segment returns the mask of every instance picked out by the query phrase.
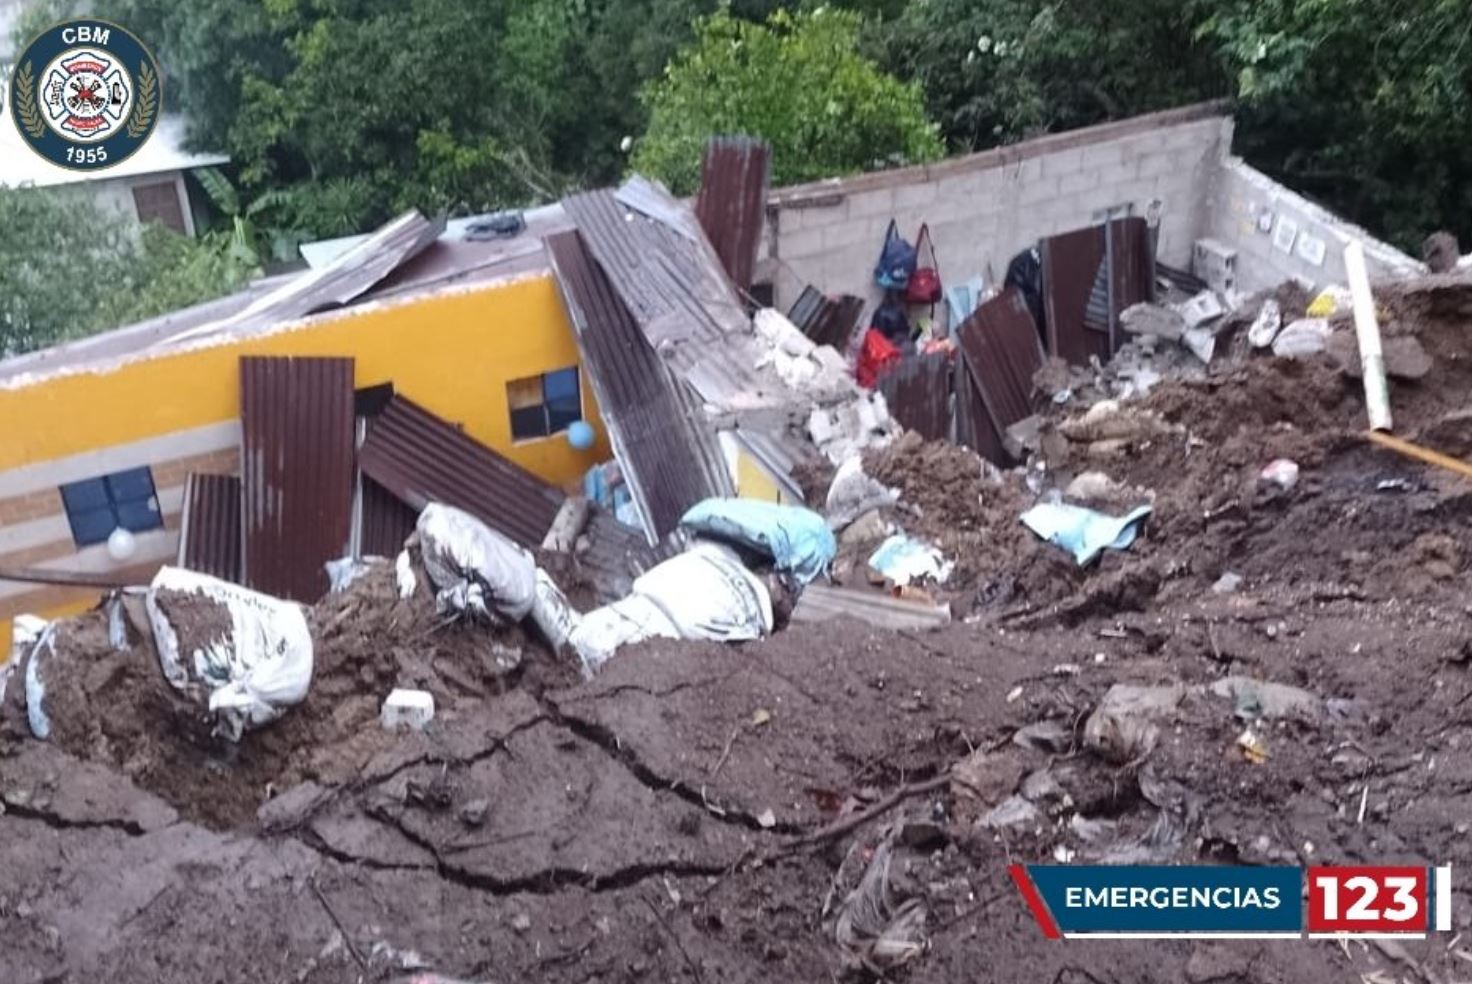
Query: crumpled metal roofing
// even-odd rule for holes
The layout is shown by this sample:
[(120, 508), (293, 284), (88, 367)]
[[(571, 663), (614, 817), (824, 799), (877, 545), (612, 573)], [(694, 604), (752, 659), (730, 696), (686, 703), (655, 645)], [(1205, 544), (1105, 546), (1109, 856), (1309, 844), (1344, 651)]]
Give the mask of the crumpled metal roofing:
[(684, 512), (701, 499), (732, 494), (731, 479), (712, 428), (701, 408), (689, 397), (688, 389), (661, 360), (576, 231), (548, 236), (547, 247), (561, 292), (612, 445), (651, 545), (675, 528)]
[(695, 214), (734, 285), (743, 293), (750, 291), (764, 225), (770, 166), (770, 147), (763, 140), (744, 137), (717, 137), (708, 142), (702, 162), (702, 179), (695, 206)]
[(539, 548), (566, 497), (561, 490), (547, 483), (406, 398), (397, 395), (373, 421), (359, 452), (360, 471), (416, 511), (431, 502), (441, 502), (465, 510), (524, 546)]
[(727, 278), (719, 258), (687, 207), (648, 180), (636, 177), (616, 192), (607, 189), (572, 195), (563, 204), (581, 233), (585, 244), (651, 344), (670, 366), (705, 402), (724, 412), (774, 407), (803, 400), (764, 363), (767, 350), (755, 334), (745, 306)]

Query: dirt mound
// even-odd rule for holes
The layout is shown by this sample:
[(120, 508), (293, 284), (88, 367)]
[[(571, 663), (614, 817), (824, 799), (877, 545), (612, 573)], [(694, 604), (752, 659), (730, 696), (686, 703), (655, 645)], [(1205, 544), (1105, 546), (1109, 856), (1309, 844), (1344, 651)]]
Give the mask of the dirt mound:
[[(271, 725), (247, 733), (237, 745), (213, 735), (201, 709), (178, 694), (164, 679), (152, 643), (135, 635), (128, 649), (117, 651), (109, 643), (106, 615), (100, 611), (58, 623), (54, 654), (40, 663), (56, 744), (80, 759), (108, 764), (193, 819), (213, 827), (228, 828), (252, 821), (260, 804), (277, 791), (306, 780), (341, 782), (395, 739), (379, 730), (376, 719), (382, 699), (396, 686), (429, 690), (435, 697), (438, 714), (470, 714), (487, 699), (518, 687), (564, 686), (579, 678), (572, 664), (554, 660), (540, 642), (518, 626), (495, 630), (446, 620), (439, 616), (423, 579), (412, 598), (399, 599), (392, 564), (371, 561), (347, 591), (329, 595), (307, 611), (314, 640), (313, 679), (307, 698)], [(190, 618), (191, 600), (184, 595), (167, 601), (176, 617)], [(14, 707), (7, 710), (7, 732), (16, 737)]]

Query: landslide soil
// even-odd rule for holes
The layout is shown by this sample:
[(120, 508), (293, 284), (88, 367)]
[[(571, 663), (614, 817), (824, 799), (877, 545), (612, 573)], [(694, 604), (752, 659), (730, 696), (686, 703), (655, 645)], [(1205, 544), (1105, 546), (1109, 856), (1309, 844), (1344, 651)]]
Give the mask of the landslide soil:
[[(1090, 569), (1018, 532), (1017, 515), (1034, 497), (1018, 474), (996, 480), (955, 449), (905, 445), (877, 468), (906, 495), (891, 520), (959, 555), (955, 623), (932, 633), (891, 632), (848, 621), (796, 625), (758, 645), (651, 643), (623, 652), (591, 683), (526, 638), (437, 624), (429, 598), (397, 600), (386, 570), (312, 610), (320, 663), (308, 702), (226, 754), (163, 686), (144, 644), (114, 654), (99, 614), (64, 624), (58, 642), (57, 739), (30, 741), (13, 679), (0, 716), (0, 980), (23, 982), (367, 981), (404, 979), (415, 967), (476, 981), (812, 981), (875, 978), (834, 936), (833, 911), (881, 845), (896, 844), (893, 892), (924, 905), (923, 951), (884, 976), (908, 981), (1189, 982), (1445, 981), (1472, 976), (1472, 952), (1450, 933), (1393, 945), (1310, 942), (1044, 942), (1005, 873), (1008, 862), (1055, 859), (1267, 863), (1467, 864), (1472, 804), (1472, 609), (1464, 587), (1472, 543), (1472, 484), (1366, 444), (1357, 386), (1328, 361), (1257, 359), (1216, 368), (1202, 381), (1166, 381), (1125, 410), (1152, 416), (1152, 426), (1124, 443), (1052, 442), (1047, 483), (1097, 469), (1155, 507), (1141, 540)], [(1391, 388), (1400, 433), (1472, 444), (1461, 415), (1472, 376), (1466, 287), (1437, 292), (1387, 294), (1388, 332), (1415, 335), (1435, 360), (1425, 380)], [(1232, 700), (1203, 691), (1164, 715), (1150, 753), (1121, 765), (1084, 741), (1084, 722), (1113, 684), (1207, 686), (1230, 675), (1288, 684), (1314, 695), (1317, 714), (1247, 720)], [(443, 709), (427, 734), (384, 734), (374, 719), (383, 692), (398, 683), (434, 689)], [(1276, 456), (1299, 462), (1300, 482), (1285, 491), (1257, 479)], [(1453, 904), (1458, 933), (1472, 928), (1472, 897), (1459, 882)], [(1025, 800), (1028, 819), (1005, 825), (992, 811)], [(1251, 727), (1267, 757), (1252, 762), (1237, 742)], [(1234, 591), (1212, 590), (1225, 572), (1242, 579)]]

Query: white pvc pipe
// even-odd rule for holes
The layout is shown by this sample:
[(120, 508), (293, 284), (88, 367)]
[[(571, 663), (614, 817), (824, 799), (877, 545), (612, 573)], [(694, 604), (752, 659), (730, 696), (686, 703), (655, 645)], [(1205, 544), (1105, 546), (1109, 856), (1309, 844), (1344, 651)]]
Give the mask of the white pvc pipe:
[(1388, 431), (1392, 430), (1392, 420), (1381, 337), (1362, 246), (1358, 240), (1353, 240), (1345, 247), (1344, 258), (1349, 288), (1351, 295), (1359, 350), (1361, 358), (1367, 411), (1371, 430)]

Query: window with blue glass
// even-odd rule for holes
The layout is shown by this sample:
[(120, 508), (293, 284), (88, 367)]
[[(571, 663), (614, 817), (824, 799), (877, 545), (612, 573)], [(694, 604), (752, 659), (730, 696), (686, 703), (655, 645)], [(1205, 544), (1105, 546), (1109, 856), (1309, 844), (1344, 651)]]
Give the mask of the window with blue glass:
[(510, 407), (512, 437), (516, 440), (534, 439), (560, 433), (582, 417), (579, 371), (575, 366), (536, 376), (509, 381), (507, 385), (508, 402)]
[(63, 485), (60, 491), (75, 543), (80, 547), (105, 542), (115, 529), (122, 528), (136, 533), (163, 527), (163, 521), (150, 468), (142, 467)]

